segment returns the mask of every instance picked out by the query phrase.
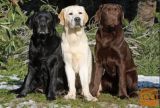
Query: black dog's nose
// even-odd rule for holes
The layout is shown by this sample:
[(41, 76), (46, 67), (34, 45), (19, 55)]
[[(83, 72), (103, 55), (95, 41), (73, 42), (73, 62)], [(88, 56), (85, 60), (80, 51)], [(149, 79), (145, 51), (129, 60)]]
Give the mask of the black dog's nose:
[(80, 17), (76, 17), (74, 18), (75, 22), (80, 22)]
[(46, 24), (46, 22), (45, 21), (41, 21), (40, 24), (41, 26), (45, 26)]

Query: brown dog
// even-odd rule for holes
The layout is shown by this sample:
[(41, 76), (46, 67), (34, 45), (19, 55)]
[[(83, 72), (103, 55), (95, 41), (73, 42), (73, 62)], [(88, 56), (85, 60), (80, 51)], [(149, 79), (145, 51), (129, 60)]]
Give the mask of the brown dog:
[(100, 81), (102, 85), (102, 89), (104, 92), (108, 92), (115, 95), (116, 95), (117, 93), (120, 98), (127, 98), (136, 94), (137, 80), (137, 76), (136, 67), (132, 58), (132, 55), (128, 45), (124, 39), (124, 36), (122, 27), (123, 11), (121, 6), (116, 4), (105, 4), (100, 6), (98, 11), (96, 13), (95, 17), (95, 21), (97, 21), (100, 23), (100, 27), (98, 29), (96, 36), (96, 48), (95, 46), (96, 52), (95, 51), (96, 57), (96, 67), (93, 87), (91, 90), (91, 92), (93, 96), (97, 95), (100, 83)]

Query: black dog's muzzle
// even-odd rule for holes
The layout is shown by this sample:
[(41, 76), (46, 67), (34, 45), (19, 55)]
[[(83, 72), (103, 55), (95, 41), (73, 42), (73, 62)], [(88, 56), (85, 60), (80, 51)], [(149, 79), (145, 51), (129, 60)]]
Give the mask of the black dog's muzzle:
[(39, 35), (40, 34), (44, 35), (49, 33), (49, 29), (46, 21), (45, 20), (41, 20), (40, 19), (39, 24), (37, 31)]
[(39, 26), (37, 32), (38, 30), (38, 34), (43, 34), (44, 35), (49, 33), (48, 28), (46, 25), (41, 25)]

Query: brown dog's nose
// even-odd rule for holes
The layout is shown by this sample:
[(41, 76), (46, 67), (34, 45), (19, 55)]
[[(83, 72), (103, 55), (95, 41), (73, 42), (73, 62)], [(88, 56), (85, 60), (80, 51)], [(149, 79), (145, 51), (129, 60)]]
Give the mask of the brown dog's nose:
[(75, 17), (74, 20), (76, 22), (80, 22), (80, 17)]

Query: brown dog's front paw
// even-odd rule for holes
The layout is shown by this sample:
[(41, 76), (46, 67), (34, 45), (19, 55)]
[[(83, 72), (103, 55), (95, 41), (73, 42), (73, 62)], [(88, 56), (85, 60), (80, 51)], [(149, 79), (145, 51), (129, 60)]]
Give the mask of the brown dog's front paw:
[(129, 94), (129, 97), (135, 98), (139, 96), (138, 95), (136, 92), (133, 92)]
[(94, 89), (92, 89), (91, 92), (92, 96), (96, 97), (98, 93), (97, 94), (98, 91)]
[(119, 95), (118, 97), (121, 99), (128, 99), (130, 97), (127, 95)]

